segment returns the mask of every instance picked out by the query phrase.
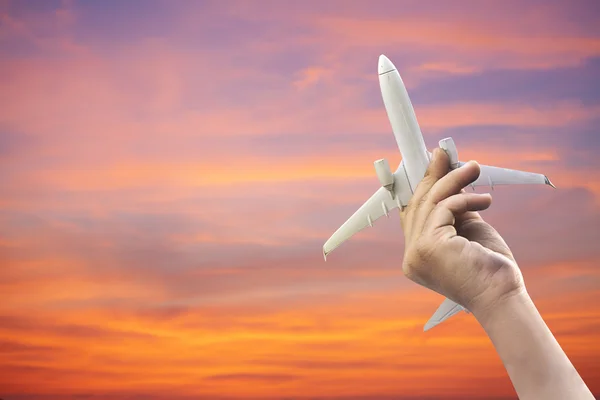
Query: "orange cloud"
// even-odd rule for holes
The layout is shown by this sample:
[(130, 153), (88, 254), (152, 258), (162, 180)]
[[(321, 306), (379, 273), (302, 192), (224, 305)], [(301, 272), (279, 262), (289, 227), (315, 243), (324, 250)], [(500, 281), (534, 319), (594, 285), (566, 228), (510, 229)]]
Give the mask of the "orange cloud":
[[(3, 365), (10, 366), (2, 376), (9, 389), (27, 392), (26, 382), (33, 379), (39, 382), (35, 390), (61, 390), (61, 382), (80, 369), (76, 384), (70, 385), (68, 392), (89, 391), (106, 394), (118, 389), (127, 392), (144, 391), (151, 387), (160, 392), (180, 387), (180, 395), (272, 396), (293, 395), (300, 391), (308, 395), (359, 395), (372, 396), (393, 393), (417, 393), (434, 396), (452, 394), (465, 396), (474, 395), (484, 386), (495, 393), (508, 395), (512, 390), (488, 340), (472, 316), (460, 314), (427, 334), (422, 334), (422, 324), (441, 301), (441, 297), (416, 287), (411, 290), (391, 290), (341, 298), (338, 302), (314, 303), (268, 311), (259, 303), (231, 306), (214, 304), (210, 309), (190, 307), (183, 311), (146, 313), (124, 308), (120, 310), (87, 309), (44, 313), (20, 318), (5, 318), (0, 328), (0, 340), (4, 342)], [(594, 331), (584, 332), (579, 327), (600, 321), (600, 310), (591, 307), (586, 313), (561, 314), (561, 309), (543, 313), (577, 365), (594, 349), (582, 344), (594, 337)], [(595, 369), (581, 368), (582, 373), (592, 384), (597, 375)], [(30, 358), (26, 355), (35, 353), (48, 354), (48, 358)], [(22, 378), (25, 365), (29, 368), (28, 381)], [(577, 338), (570, 339), (568, 331), (577, 329)], [(566, 269), (569, 265), (558, 265), (554, 268)]]

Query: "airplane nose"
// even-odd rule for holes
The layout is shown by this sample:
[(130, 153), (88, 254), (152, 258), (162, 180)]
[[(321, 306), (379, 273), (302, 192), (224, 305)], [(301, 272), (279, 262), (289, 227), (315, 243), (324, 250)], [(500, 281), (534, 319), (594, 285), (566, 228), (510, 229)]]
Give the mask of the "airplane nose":
[(378, 71), (379, 75), (392, 71), (396, 69), (392, 62), (384, 55), (383, 54), (379, 56), (378, 65)]

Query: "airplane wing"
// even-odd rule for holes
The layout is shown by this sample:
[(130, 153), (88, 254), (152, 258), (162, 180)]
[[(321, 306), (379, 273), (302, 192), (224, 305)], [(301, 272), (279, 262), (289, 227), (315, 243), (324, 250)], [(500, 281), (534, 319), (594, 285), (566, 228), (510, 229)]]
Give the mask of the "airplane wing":
[(392, 210), (401, 206), (400, 198), (396, 195), (392, 199), (392, 193), (384, 187), (380, 187), (326, 242), (323, 247), (324, 258), (342, 243), (356, 233), (360, 231), (368, 226), (372, 226), (375, 221), (382, 216), (387, 214)]
[[(492, 187), (496, 185), (527, 184), (546, 184), (555, 187), (550, 181), (546, 175), (536, 173), (491, 166), (480, 164), (480, 175), (477, 180), (473, 182), (470, 186), (488, 186)], [(464, 165), (464, 162), (460, 162), (459, 167)]]
[(447, 298), (446, 298), (432, 316), (427, 322), (424, 327), (424, 331), (428, 330), (444, 321), (450, 317), (463, 310), (466, 310), (462, 306)]

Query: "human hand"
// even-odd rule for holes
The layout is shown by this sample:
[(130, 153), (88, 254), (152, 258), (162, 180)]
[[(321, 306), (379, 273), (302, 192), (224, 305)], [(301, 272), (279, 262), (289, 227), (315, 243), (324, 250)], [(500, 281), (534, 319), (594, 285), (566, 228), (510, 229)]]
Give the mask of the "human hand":
[(451, 171), (448, 155), (441, 148), (436, 148), (425, 176), (418, 185), (408, 205), (400, 214), (405, 240), (405, 251), (402, 268), (408, 278), (453, 300), (477, 315), (503, 299), (525, 291), (522, 274), (508, 246), (495, 229), (483, 220), (477, 211), (487, 209), (491, 204), (491, 194), (466, 193), (463, 189), (478, 178), (480, 171), (479, 165), (473, 161)]

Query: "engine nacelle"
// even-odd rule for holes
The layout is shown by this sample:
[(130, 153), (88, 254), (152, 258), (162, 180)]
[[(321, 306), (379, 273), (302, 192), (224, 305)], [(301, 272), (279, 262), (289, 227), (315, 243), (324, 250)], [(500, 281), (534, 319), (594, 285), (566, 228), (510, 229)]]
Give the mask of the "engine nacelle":
[(450, 159), (450, 165), (452, 169), (458, 167), (459, 160), (458, 156), (458, 152), (455, 144), (452, 138), (446, 138), (439, 141), (439, 147), (443, 149), (448, 155)]
[(392, 192), (394, 183), (394, 177), (391, 171), (387, 159), (381, 159), (374, 162), (376, 173), (381, 185), (387, 189)]

